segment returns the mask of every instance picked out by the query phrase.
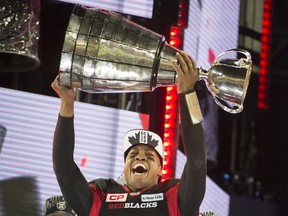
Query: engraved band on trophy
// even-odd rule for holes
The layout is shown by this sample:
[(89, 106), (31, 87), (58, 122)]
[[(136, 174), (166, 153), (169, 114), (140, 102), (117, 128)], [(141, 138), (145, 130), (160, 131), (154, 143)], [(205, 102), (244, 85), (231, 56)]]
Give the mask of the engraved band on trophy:
[[(60, 67), (60, 85), (68, 87), (75, 87), (87, 92), (96, 93), (94, 92), (110, 93), (152, 91), (157, 87), (163, 87), (177, 84), (177, 75), (170, 61), (177, 61), (175, 55), (179, 50), (167, 44), (163, 36), (130, 21), (115, 13), (101, 9), (89, 9), (83, 6), (77, 5), (72, 12), (66, 32), (61, 58)], [(206, 71), (201, 68), (199, 70), (199, 79), (205, 80), (207, 87), (214, 98), (216, 103), (224, 110), (231, 113), (237, 113), (243, 110), (243, 104), (250, 77), (252, 63), (250, 54), (244, 50), (235, 49), (224, 52), (212, 63), (210, 68)], [(237, 59), (220, 59), (223, 55), (232, 52), (237, 52), (245, 55), (245, 58)], [(220, 103), (218, 99), (227, 101), (237, 107), (236, 109), (229, 108)]]

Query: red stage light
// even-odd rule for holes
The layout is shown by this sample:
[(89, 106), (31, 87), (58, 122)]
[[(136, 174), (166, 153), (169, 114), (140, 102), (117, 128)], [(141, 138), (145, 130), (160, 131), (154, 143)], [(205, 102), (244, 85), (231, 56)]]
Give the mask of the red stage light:
[(178, 9), (178, 21), (177, 25), (183, 27), (183, 28), (187, 28), (188, 26), (189, 8), (189, 0), (179, 0)]
[[(178, 101), (177, 86), (171, 86), (166, 88), (166, 101), (165, 108), (166, 108), (164, 116), (164, 133), (163, 137), (164, 149), (164, 165), (162, 173), (162, 179), (165, 179), (173, 177), (174, 172), (175, 156), (176, 152), (175, 147), (174, 148), (176, 139), (177, 141), (176, 132), (178, 124)], [(183, 49), (183, 44), (184, 30), (188, 25), (189, 0), (180, 0), (178, 10), (178, 21), (177, 25), (171, 26), (170, 29), (170, 33), (169, 44), (181, 50)]]
[(271, 30), (272, 12), (272, 0), (265, 0), (263, 8), (264, 8), (263, 12), (262, 31), (261, 43), (262, 43), (261, 47), (260, 62), (259, 76), (258, 83), (258, 101), (257, 105), (259, 109), (268, 109), (268, 92), (270, 61), (269, 63), (270, 51)]
[(164, 158), (164, 167), (163, 167), (165, 171), (161, 174), (163, 179), (171, 178), (173, 174), (174, 170), (173, 169), (173, 160), (175, 157), (175, 152), (174, 148), (176, 139), (175, 134), (177, 120), (176, 116), (178, 103), (177, 86), (173, 86), (171, 87), (167, 87), (166, 96), (166, 109), (164, 123), (164, 137), (163, 135), (164, 153), (165, 157)]
[(167, 173), (167, 169), (163, 169), (162, 172), (163, 175), (166, 175)]

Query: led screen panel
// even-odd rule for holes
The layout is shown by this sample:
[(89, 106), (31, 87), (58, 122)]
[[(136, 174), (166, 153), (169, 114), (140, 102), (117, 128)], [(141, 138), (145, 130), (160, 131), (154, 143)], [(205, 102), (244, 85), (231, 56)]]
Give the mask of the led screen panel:
[(153, 0), (96, 0), (98, 1), (92, 0), (59, 0), (61, 1), (76, 4), (78, 4), (90, 7), (97, 8), (102, 8), (108, 10), (126, 14), (131, 15), (148, 18), (152, 18), (153, 10)]
[[(208, 216), (209, 215), (208, 213), (213, 211), (216, 215), (221, 216), (229, 216), (230, 196), (223, 190), (212, 180), (207, 176), (206, 179), (206, 192), (202, 203), (200, 207), (200, 212), (202, 213), (206, 212)], [(175, 177), (180, 179), (186, 161), (186, 157), (181, 151), (177, 150), (176, 161)]]
[[(0, 215), (43, 215), (43, 211), (45, 200), (50, 197), (61, 194), (52, 166), (52, 146), (54, 129), (56, 124), (60, 105), (59, 98), (52, 97), (18, 91), (4, 88), (0, 88), (0, 127), (1, 131), (0, 144)], [(117, 178), (122, 172), (124, 161), (122, 147), (122, 140), (126, 131), (137, 128), (143, 128), (148, 129), (149, 121), (149, 115), (79, 102), (75, 103), (75, 120), (76, 144), (74, 157), (77, 164), (88, 181), (101, 177), (106, 178)]]
[(239, 0), (221, 0), (217, 1), (211, 0), (200, 0), (198, 1), (190, 1), (188, 27), (185, 31), (184, 40), (184, 50), (192, 56), (196, 61), (198, 65), (205, 69), (209, 68), (211, 62), (222, 52), (229, 49), (233, 49), (238, 47), (238, 34), (239, 24), (240, 2)]

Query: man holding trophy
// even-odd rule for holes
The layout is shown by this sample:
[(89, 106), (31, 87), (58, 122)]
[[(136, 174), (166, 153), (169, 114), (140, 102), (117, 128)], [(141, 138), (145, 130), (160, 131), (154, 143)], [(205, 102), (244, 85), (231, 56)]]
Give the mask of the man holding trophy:
[[(174, 62), (172, 63), (178, 75), (177, 91), (179, 95), (179, 101), (183, 140), (186, 152), (187, 160), (181, 179), (171, 179), (160, 182), (163, 156), (163, 148), (161, 138), (156, 134), (150, 131), (143, 131), (135, 130), (125, 135), (123, 147), (124, 149), (125, 163), (123, 171), (124, 175), (124, 180), (122, 184), (117, 182), (112, 179), (97, 179), (88, 183), (73, 160), (74, 138), (74, 128), (73, 124), (74, 110), (74, 101), (75, 93), (74, 89), (61, 86), (57, 77), (52, 84), (52, 88), (56, 91), (61, 100), (61, 106), (59, 114), (58, 121), (55, 131), (53, 149), (53, 158), (54, 170), (64, 197), (78, 215), (101, 215), (105, 216), (110, 215), (158, 215), (189, 216), (198, 214), (199, 208), (205, 193), (206, 171), (206, 157), (203, 130), (201, 122), (202, 118), (194, 86), (199, 77), (196, 64), (187, 53), (181, 52), (176, 54), (180, 67)], [(138, 139), (132, 139), (138, 136), (146, 138), (152, 137), (149, 142)]]
[[(216, 103), (227, 112), (234, 113), (241, 112), (250, 76), (252, 63), (250, 54), (243, 50), (229, 50), (219, 55), (208, 70), (198, 69), (193, 59), (187, 54), (167, 44), (163, 36), (142, 27), (114, 13), (100, 9), (90, 9), (80, 6), (76, 6), (71, 16), (67, 29), (61, 59), (60, 74), (51, 85), (62, 101), (54, 136), (53, 151), (53, 163), (56, 176), (64, 197), (78, 215), (84, 216), (93, 215), (107, 216), (111, 215), (124, 216), (132, 215), (183, 216), (196, 216), (199, 212), (199, 208), (205, 194), (206, 180), (206, 155), (201, 112), (194, 86), (197, 81), (204, 79)], [(112, 179), (96, 179), (88, 183), (73, 160), (74, 140), (74, 102), (75, 94), (74, 87), (89, 92), (121, 92), (152, 91), (157, 87), (176, 85), (179, 96), (180, 117), (183, 142), (187, 159), (181, 178), (161, 181), (161, 174), (163, 158), (163, 147), (161, 138), (151, 131), (141, 130), (128, 131), (124, 137), (123, 146), (123, 154), (125, 161), (121, 181), (116, 181)], [(231, 52), (238, 52), (245, 55), (244, 59), (219, 58)], [(219, 99), (229, 102), (232, 107), (228, 107), (222, 104)]]

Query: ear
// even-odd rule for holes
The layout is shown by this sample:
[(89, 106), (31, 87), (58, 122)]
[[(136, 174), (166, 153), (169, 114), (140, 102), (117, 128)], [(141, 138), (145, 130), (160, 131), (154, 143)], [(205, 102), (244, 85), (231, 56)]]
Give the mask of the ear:
[(126, 170), (126, 167), (124, 163), (123, 172), (124, 174)]
[(159, 177), (163, 176), (162, 175), (162, 166), (160, 164), (157, 175)]

